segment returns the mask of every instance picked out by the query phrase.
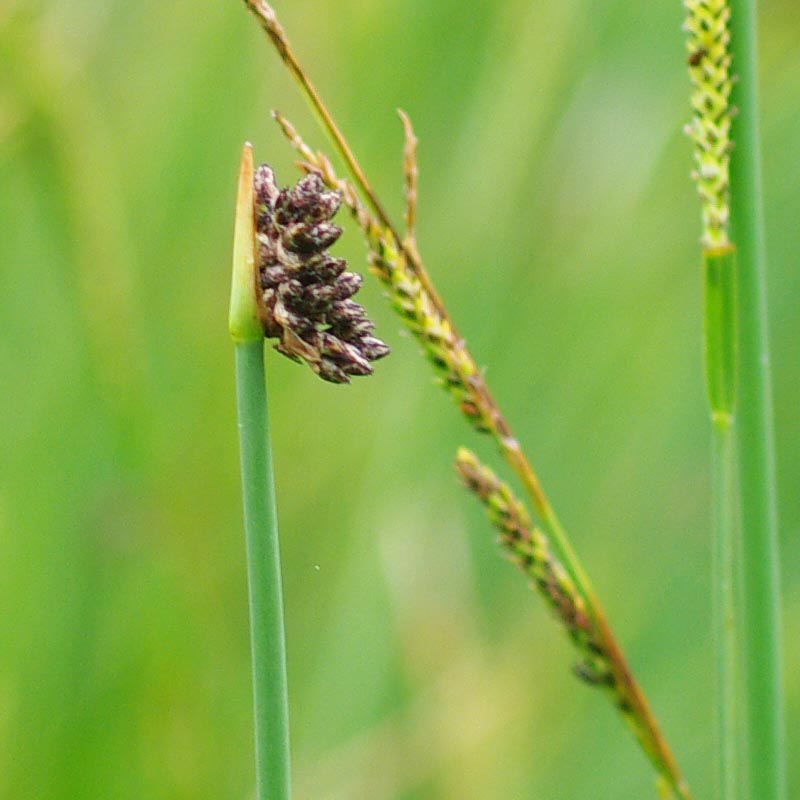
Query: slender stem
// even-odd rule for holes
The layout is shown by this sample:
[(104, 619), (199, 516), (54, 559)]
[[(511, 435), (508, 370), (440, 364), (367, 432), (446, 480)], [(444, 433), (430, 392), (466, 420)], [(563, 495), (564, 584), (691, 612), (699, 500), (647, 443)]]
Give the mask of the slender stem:
[(737, 676), (737, 656), (742, 615), (737, 611), (734, 578), (736, 523), (738, 504), (735, 482), (734, 416), (737, 363), (736, 339), (738, 326), (736, 300), (735, 250), (732, 245), (704, 250), (704, 323), (706, 380), (712, 425), (713, 524), (712, 529), (712, 622), (716, 660), (716, 736), (717, 797), (721, 800), (736, 800), (740, 783), (737, 751), (741, 725), (738, 711)]
[(781, 663), (779, 563), (776, 504), (773, 427), (767, 317), (766, 280), (757, 88), (755, 0), (732, 0), (731, 22), (733, 66), (738, 78), (733, 99), (740, 113), (734, 121), (733, 135), (736, 145), (731, 164), (732, 233), (738, 249), (739, 319), (738, 457), (741, 500), (744, 615), (744, 648), (750, 799), (755, 800), (783, 800), (786, 796), (783, 706)]
[(246, 142), (242, 150), (237, 193), (229, 318), (229, 330), (235, 346), (237, 404), (248, 572), (248, 588), (253, 678), (257, 800), (290, 800), (290, 762), (286, 663), (279, 546), (263, 355), (264, 335), (259, 321), (256, 297), (254, 175), (252, 146)]
[(713, 561), (712, 574), (713, 624), (717, 664), (716, 677), (716, 759), (718, 796), (720, 800), (736, 800), (740, 783), (737, 757), (739, 721), (737, 711), (737, 682), (736, 678), (737, 632), (735, 613), (734, 569), (735, 491), (735, 462), (733, 422), (730, 416), (720, 414), (714, 417), (712, 429), (713, 485)]
[(267, 400), (263, 359), (263, 340), (237, 342), (235, 347), (238, 415), (247, 556), (255, 721), (255, 745), (258, 800), (290, 800), (290, 761), (286, 663), (280, 561), (273, 476), (267, 414)]

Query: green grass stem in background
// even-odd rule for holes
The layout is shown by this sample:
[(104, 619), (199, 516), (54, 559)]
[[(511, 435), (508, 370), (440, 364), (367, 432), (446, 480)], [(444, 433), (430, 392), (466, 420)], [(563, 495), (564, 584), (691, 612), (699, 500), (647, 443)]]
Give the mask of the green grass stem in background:
[[(685, 0), (694, 116), (687, 129), (695, 144), (696, 179), (702, 203), (704, 227), (706, 366), (713, 430), (714, 512), (714, 618), (718, 655), (718, 759), (719, 789), (723, 800), (734, 800), (745, 787), (748, 800), (781, 800), (786, 796), (781, 675), (779, 564), (768, 335), (756, 59), (756, 21), (754, 0)], [(737, 663), (744, 672), (745, 692), (737, 695)], [(735, 549), (736, 518), (741, 520), (741, 548)], [(734, 463), (738, 461), (740, 492), (737, 496)], [(739, 594), (732, 583), (739, 575), (743, 583)], [(739, 112), (734, 121), (730, 112), (731, 100)], [(743, 765), (737, 763), (736, 752), (745, 754)], [(739, 696), (744, 709), (736, 708)]]
[(712, 588), (714, 644), (716, 660), (715, 726), (717, 787), (721, 800), (737, 800), (743, 773), (738, 763), (738, 756), (741, 751), (742, 722), (737, 700), (738, 675), (737, 660), (739, 636), (736, 615), (734, 568), (736, 552), (736, 504), (734, 436), (732, 418), (726, 415), (716, 415), (712, 422), (712, 489), (713, 523)]
[(712, 582), (712, 623), (716, 664), (714, 704), (715, 769), (718, 800), (737, 800), (741, 773), (738, 761), (744, 735), (737, 694), (737, 657), (741, 623), (741, 611), (736, 608), (735, 553), (738, 500), (735, 483), (734, 415), (736, 384), (736, 339), (737, 335), (735, 249), (729, 238), (730, 205), (731, 95), (730, 8), (726, 0), (685, 0), (688, 65), (692, 85), (691, 104), (694, 113), (686, 129), (694, 144), (695, 179), (701, 204), (703, 226), (702, 237), (705, 375), (712, 430)]
[(245, 144), (239, 179), (234, 246), (234, 256), (229, 325), (235, 348), (237, 404), (247, 558), (253, 680), (257, 800), (288, 800), (290, 796), (290, 760), (288, 704), (284, 623), (279, 545), (264, 366), (264, 334), (258, 319), (255, 286), (253, 174), (252, 149)]
[(736, 800), (743, 773), (738, 762), (742, 739), (746, 738), (738, 705), (738, 657), (741, 621), (736, 605), (736, 527), (738, 516), (738, 497), (736, 491), (734, 425), (736, 362), (736, 335), (735, 254), (732, 247), (708, 250), (704, 253), (705, 271), (705, 313), (704, 323), (707, 391), (710, 405), (712, 432), (712, 620), (716, 658), (715, 735), (717, 750), (717, 787), (721, 800)]
[(782, 675), (781, 616), (775, 461), (768, 326), (764, 218), (759, 126), (756, 7), (754, 0), (731, 0), (731, 24), (733, 68), (737, 77), (733, 100), (738, 112), (733, 128), (735, 147), (731, 167), (731, 214), (732, 236), (737, 248), (739, 330), (739, 373), (737, 419), (737, 438), (741, 508), (744, 614), (745, 710), (748, 732), (748, 764), (750, 800), (784, 800), (786, 794)]
[[(712, 421), (722, 417), (728, 426), (733, 425), (735, 413), (735, 402), (737, 367), (736, 343), (737, 327), (736, 298), (736, 255), (733, 246), (707, 250), (703, 253), (704, 269), (704, 329), (706, 365), (706, 384)], [(731, 497), (731, 502), (736, 504), (736, 497)]]

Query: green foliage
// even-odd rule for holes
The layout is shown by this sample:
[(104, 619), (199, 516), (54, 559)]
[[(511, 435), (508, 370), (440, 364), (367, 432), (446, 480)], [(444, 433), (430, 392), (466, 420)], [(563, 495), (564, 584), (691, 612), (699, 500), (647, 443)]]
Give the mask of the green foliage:
[[(3, 394), (0, 448), (0, 796), (47, 800), (240, 798), (252, 792), (251, 694), (231, 354), (225, 326), (236, 166), (244, 139), (289, 182), (292, 154), (266, 114), (273, 103), (300, 124), (305, 109), (240, 3), (141, 3), (10, 0), (0, 10), (0, 242)], [(420, 139), (419, 244), (476, 357), (491, 366), (491, 382), (569, 527), (699, 799), (711, 792), (707, 425), (703, 406), (700, 288), (695, 197), (687, 176), (680, 4), (608, 4), (601, 13), (573, 0), (487, 2), (471, 15), (453, 0), (337, 3), (305, 1), (278, 7), (299, 49), (383, 195), (399, 197), (392, 216), (401, 219), (402, 178), (396, 105), (407, 108)], [(369, 280), (361, 293), (394, 351), (369, 382), (340, 389), (322, 384), (279, 357), (267, 358), (284, 564), (296, 797), (425, 800), (526, 797), (639, 799), (650, 771), (596, 695), (573, 685), (564, 638), (497, 554), (479, 508), (470, 506), (452, 475), (450, 458), (465, 430)], [(763, 101), (778, 439), (785, 563), (797, 564), (800, 323), (796, 308), (797, 191), (788, 160), (800, 138), (794, 2), (774, 0), (761, 29), (763, 65), (771, 77)], [(356, 269), (364, 250), (352, 223), (337, 248)], [(800, 723), (800, 683), (788, 671), (789, 731)], [(798, 571), (784, 573), (788, 620), (800, 605)], [(788, 757), (794, 786), (800, 779), (797, 737)], [(797, 638), (788, 638), (790, 664), (800, 657)]]

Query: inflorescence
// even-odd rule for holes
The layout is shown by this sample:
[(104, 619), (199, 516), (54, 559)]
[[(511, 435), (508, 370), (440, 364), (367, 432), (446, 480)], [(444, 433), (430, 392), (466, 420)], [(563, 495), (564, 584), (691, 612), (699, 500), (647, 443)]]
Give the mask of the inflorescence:
[(694, 114), (685, 130), (693, 141), (696, 169), (694, 174), (702, 204), (703, 230), (702, 244), (707, 249), (728, 247), (730, 177), (729, 170), (731, 143), (731, 118), (730, 97), (732, 88), (729, 21), (730, 9), (728, 0), (683, 0), (688, 13), (683, 29), (687, 33), (688, 67), (693, 86), (691, 101)]
[(483, 503), (491, 522), (499, 532), (499, 541), (510, 559), (526, 576), (561, 621), (580, 654), (580, 659), (574, 668), (576, 675), (590, 684), (617, 690), (616, 681), (608, 659), (583, 600), (562, 564), (552, 553), (548, 539), (540, 529), (533, 524), (523, 504), (517, 499), (508, 485), (502, 481), (467, 448), (459, 448), (455, 464), (456, 471), (463, 482)]
[(331, 221), (341, 205), (340, 193), (326, 190), (322, 180), (315, 174), (307, 175), (289, 189), (278, 189), (272, 168), (263, 164), (255, 172), (254, 180), (259, 313), (266, 337), (279, 339), (274, 348), (295, 361), (304, 361), (322, 378), (333, 383), (349, 383), (350, 377), (368, 375), (374, 371), (371, 362), (389, 354), (389, 346), (372, 335), (374, 324), (361, 306), (352, 299), (362, 284), (361, 275), (346, 271), (346, 260), (331, 256), (327, 251), (339, 238), (343, 230)]

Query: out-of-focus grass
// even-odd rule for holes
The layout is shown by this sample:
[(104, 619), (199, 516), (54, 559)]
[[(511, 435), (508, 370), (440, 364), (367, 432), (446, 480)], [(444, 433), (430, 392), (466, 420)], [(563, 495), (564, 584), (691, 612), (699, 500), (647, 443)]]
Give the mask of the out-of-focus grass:
[[(253, 783), (245, 580), (238, 486), (231, 352), (225, 325), (232, 207), (238, 150), (247, 137), (290, 183), (292, 154), (267, 119), (271, 105), (285, 111), (315, 143), (321, 140), (289, 80), (239, 3), (6, 0), (0, 12), (0, 342), (4, 389), (0, 404), (0, 796), (19, 798), (247, 798)], [(391, 208), (400, 210), (400, 129), (393, 109), (406, 107), (421, 139), (420, 243), (432, 272), (558, 506), (699, 798), (710, 795), (708, 579), (708, 441), (702, 383), (697, 211), (681, 124), (688, 117), (680, 4), (606, 3), (601, 10), (570, 0), (493, 2), (467, 12), (456, 0), (337, 2), (279, 3), (284, 25)], [(374, 282), (362, 294), (395, 352), (370, 379), (346, 388), (327, 386), (277, 356), (268, 361), (283, 541), (297, 797), (329, 800), (644, 797), (650, 772), (618, 720), (568, 673), (569, 647), (522, 579), (499, 559), (481, 512), (455, 483), (449, 464), (458, 443), (477, 444), (384, 304)], [(800, 155), (800, 72), (793, 1), (763, 3), (764, 132), (786, 612), (790, 732), (800, 721), (797, 560), (800, 349), (798, 191), (793, 169)], [(339, 247), (356, 265), (364, 256), (354, 230)], [(800, 747), (790, 736), (792, 780), (797, 787)]]

